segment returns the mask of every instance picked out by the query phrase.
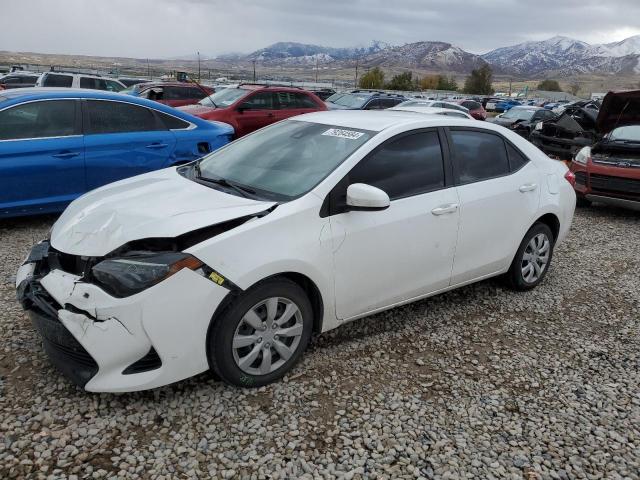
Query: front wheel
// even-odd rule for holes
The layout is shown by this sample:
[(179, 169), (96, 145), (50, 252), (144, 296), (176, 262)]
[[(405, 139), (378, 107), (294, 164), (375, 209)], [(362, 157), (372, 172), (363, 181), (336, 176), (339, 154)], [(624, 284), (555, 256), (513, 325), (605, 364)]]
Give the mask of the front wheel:
[(248, 290), (225, 310), (212, 327), (208, 337), (209, 365), (221, 379), (230, 384), (245, 387), (260, 387), (283, 377), (297, 362), (308, 344), (311, 334), (313, 322), (313, 311), (309, 300), (303, 289), (295, 283), (285, 279), (273, 279), (264, 282)]
[(542, 223), (537, 223), (532, 226), (523, 239), (518, 250), (506, 275), (506, 280), (510, 287), (516, 290), (523, 291), (529, 290), (537, 286), (545, 277), (551, 262), (555, 240), (551, 229), (546, 225)]

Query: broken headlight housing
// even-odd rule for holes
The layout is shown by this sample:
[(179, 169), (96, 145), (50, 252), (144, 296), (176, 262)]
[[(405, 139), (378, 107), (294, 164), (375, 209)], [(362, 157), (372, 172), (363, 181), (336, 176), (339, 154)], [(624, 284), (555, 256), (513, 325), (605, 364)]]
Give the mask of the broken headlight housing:
[(204, 265), (201, 261), (191, 255), (180, 252), (159, 252), (155, 253), (147, 252), (132, 252), (128, 255), (123, 257), (105, 259), (92, 267), (91, 272), (93, 278), (108, 292), (117, 297), (126, 297), (140, 292), (171, 276), (184, 268), (199, 270)]

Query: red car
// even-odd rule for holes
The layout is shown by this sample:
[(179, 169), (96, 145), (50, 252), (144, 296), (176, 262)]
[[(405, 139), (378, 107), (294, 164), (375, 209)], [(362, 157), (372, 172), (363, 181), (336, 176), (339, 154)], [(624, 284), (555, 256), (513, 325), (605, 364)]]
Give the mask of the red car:
[(470, 100), (461, 100), (457, 103), (469, 110), (469, 114), (475, 119), (484, 121), (487, 117), (487, 113), (481, 103), (476, 101)]
[(298, 88), (266, 85), (242, 84), (237, 87), (224, 88), (194, 105), (179, 108), (183, 111), (206, 120), (220, 121), (232, 125), (235, 130), (235, 139), (243, 136), (265, 126), (290, 117), (311, 112), (327, 110), (326, 104), (313, 93)]
[(570, 169), (575, 175), (575, 189), (579, 206), (587, 206), (593, 201), (623, 207), (640, 210), (640, 90), (623, 92), (610, 92), (604, 97), (596, 122), (596, 132), (603, 136), (592, 147), (583, 147), (571, 162)]
[(201, 100), (216, 91), (212, 88), (198, 85), (193, 83), (181, 82), (147, 82), (145, 83), (137, 84), (123, 92), (131, 95), (149, 99), (174, 107), (196, 104)]

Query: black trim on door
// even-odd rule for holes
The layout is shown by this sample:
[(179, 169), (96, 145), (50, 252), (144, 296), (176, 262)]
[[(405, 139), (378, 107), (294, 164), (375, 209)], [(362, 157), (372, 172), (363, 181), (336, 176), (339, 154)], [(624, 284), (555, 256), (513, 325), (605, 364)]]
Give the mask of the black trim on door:
[(446, 133), (442, 127), (430, 127), (417, 129), (403, 132), (386, 140), (376, 147), (357, 163), (353, 165), (350, 171), (339, 181), (336, 184), (327, 195), (324, 200), (319, 213), (322, 218), (346, 212), (346, 190), (351, 183), (349, 179), (350, 174), (360, 163), (365, 161), (371, 156), (378, 152), (382, 148), (388, 144), (399, 139), (416, 134), (428, 132), (433, 132), (437, 133), (441, 149), (444, 175), (444, 186), (429, 190), (422, 191), (408, 196), (391, 199), (391, 202), (402, 199), (446, 189), (454, 186), (454, 179), (451, 161), (450, 149), (445, 137)]

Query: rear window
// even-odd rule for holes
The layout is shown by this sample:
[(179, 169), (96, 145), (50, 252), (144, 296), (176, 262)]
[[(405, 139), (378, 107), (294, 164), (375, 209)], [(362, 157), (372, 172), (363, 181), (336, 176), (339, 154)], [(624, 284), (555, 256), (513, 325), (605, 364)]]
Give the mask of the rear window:
[(466, 101), (461, 103), (462, 106), (470, 110), (475, 110), (481, 108), (481, 104), (477, 102), (473, 101)]
[(69, 75), (53, 74), (46, 74), (42, 84), (45, 87), (61, 87), (68, 88), (72, 87), (73, 77)]

